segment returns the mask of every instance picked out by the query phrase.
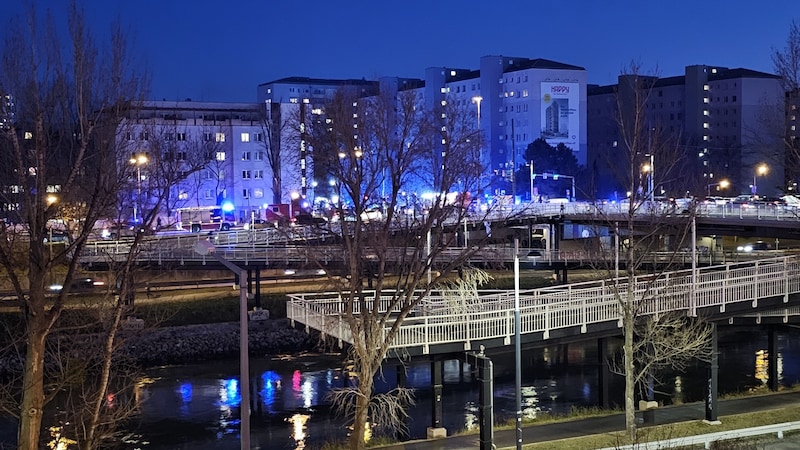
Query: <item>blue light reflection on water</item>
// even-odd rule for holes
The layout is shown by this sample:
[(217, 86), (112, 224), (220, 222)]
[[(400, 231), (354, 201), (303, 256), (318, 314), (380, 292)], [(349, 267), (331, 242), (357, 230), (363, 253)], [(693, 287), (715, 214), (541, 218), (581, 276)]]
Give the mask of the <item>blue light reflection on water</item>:
[[(144, 388), (140, 448), (158, 450), (190, 448), (194, 450), (238, 448), (239, 389), (236, 360), (157, 369), (150, 374), (158, 380)], [(345, 421), (333, 415), (325, 396), (331, 389), (345, 385), (338, 359), (333, 357), (312, 357), (301, 361), (277, 361), (253, 359), (255, 404), (251, 423), (253, 448), (298, 449), (346, 437)], [(526, 353), (523, 360), (523, 410), (525, 418), (548, 412), (566, 413), (574, 406), (595, 406), (598, 400), (596, 385), (597, 373), (595, 343), (584, 343)], [(767, 346), (766, 334), (743, 333), (733, 335), (720, 344), (720, 393), (739, 391), (764, 386), (764, 352)], [(444, 363), (443, 422), (449, 433), (477, 427), (478, 384), (471, 380), (468, 367), (455, 360)], [(417, 404), (411, 409), (410, 438), (421, 438), (430, 424), (430, 363), (407, 365), (407, 386), (416, 388)], [(495, 366), (495, 412), (497, 421), (511, 419), (515, 413), (514, 353), (492, 355)], [(782, 337), (779, 342), (779, 371), (783, 385), (796, 384), (800, 378), (800, 340), (797, 335)], [(702, 398), (706, 367), (700, 365), (675, 378), (664, 389), (683, 401), (697, 401)], [(396, 386), (396, 369), (392, 366), (383, 369), (385, 380), (375, 383), (380, 392)], [(612, 401), (621, 403), (622, 377), (612, 377), (611, 382)], [(141, 445), (141, 441), (149, 441), (150, 445)]]

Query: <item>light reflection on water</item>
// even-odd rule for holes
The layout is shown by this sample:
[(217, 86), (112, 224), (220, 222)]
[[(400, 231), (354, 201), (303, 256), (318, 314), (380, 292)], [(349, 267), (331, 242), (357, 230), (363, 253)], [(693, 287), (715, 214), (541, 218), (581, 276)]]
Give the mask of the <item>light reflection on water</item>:
[[(239, 409), (241, 400), (238, 382), (238, 361), (230, 361), (154, 369), (148, 374), (156, 380), (141, 387), (142, 421), (137, 445), (128, 447), (157, 450), (176, 449), (204, 450), (238, 448)], [(251, 359), (254, 401), (251, 423), (253, 448), (270, 449), (295, 449), (318, 448), (323, 442), (346, 439), (346, 422), (333, 414), (325, 396), (334, 388), (344, 386), (344, 378), (337, 357), (310, 356), (301, 359), (279, 360)], [(523, 358), (522, 410), (524, 419), (550, 413), (567, 413), (574, 406), (595, 407), (598, 401), (597, 388), (596, 343), (586, 343), (547, 349)], [(752, 333), (728, 343), (720, 342), (720, 392), (724, 393), (761, 386), (767, 360), (762, 356), (767, 339), (752, 339)], [(443, 424), (450, 434), (463, 430), (475, 430), (478, 426), (478, 383), (472, 381), (468, 365), (453, 360), (443, 363)], [(407, 366), (406, 386), (416, 388), (416, 405), (412, 407), (409, 434), (411, 438), (423, 438), (431, 421), (430, 363), (420, 363)], [(496, 424), (515, 418), (514, 352), (491, 356), (495, 364), (494, 405)], [(677, 401), (696, 401), (703, 397), (702, 388), (706, 373), (706, 366), (698, 366), (684, 375), (670, 377), (666, 391)], [(800, 379), (800, 357), (794, 341), (800, 341), (796, 336), (780, 342), (779, 366), (782, 383), (789, 386)], [(383, 372), (385, 379), (376, 383), (376, 389), (384, 392), (396, 385), (396, 369), (387, 366)], [(622, 377), (612, 377), (610, 384), (613, 402), (621, 403)]]

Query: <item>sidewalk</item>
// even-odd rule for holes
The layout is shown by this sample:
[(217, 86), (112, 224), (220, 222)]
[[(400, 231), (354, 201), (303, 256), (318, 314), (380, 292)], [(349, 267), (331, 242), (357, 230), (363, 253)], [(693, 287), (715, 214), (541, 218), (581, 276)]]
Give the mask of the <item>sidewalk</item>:
[[(624, 413), (618, 413), (610, 416), (592, 418), (549, 424), (525, 426), (523, 430), (523, 445), (538, 442), (544, 442), (587, 435), (608, 433), (625, 430)], [(724, 420), (724, 416), (796, 406), (800, 405), (800, 392), (787, 392), (741, 398), (720, 400), (718, 404), (720, 420)], [(437, 440), (414, 441), (380, 448), (387, 450), (443, 450), (476, 449), (480, 443), (478, 434), (469, 434), (449, 437)], [(655, 425), (658, 425), (704, 419), (704, 403), (693, 403), (683, 405), (663, 407), (655, 411)], [(516, 429), (505, 429), (494, 431), (494, 443), (496, 449), (516, 449)], [(763, 448), (772, 450), (800, 448), (800, 444), (794, 439), (789, 442), (779, 442), (767, 445)], [(714, 432), (713, 426), (709, 426), (709, 432)]]

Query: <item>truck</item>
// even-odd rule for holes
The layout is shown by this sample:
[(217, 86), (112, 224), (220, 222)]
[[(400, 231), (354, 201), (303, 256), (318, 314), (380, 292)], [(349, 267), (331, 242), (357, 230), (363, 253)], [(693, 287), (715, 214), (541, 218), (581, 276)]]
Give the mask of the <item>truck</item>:
[(228, 231), (237, 224), (234, 215), (230, 212), (224, 211), (221, 206), (206, 206), (204, 207), (190, 207), (180, 208), (176, 210), (178, 218), (177, 225), (178, 229), (187, 230), (196, 233), (206, 230), (211, 231)]

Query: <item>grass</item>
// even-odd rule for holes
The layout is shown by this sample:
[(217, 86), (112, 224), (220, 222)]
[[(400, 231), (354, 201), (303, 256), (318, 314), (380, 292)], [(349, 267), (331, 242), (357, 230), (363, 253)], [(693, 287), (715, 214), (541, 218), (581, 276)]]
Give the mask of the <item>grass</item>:
[[(709, 425), (700, 420), (640, 428), (638, 432), (640, 443), (733, 430), (800, 420), (800, 406), (795, 407), (720, 417), (721, 425)], [(527, 450), (591, 450), (608, 447), (615, 447), (632, 443), (623, 432), (593, 435), (561, 440), (527, 444), (522, 447)], [(754, 448), (752, 447), (724, 447), (728, 448)]]

